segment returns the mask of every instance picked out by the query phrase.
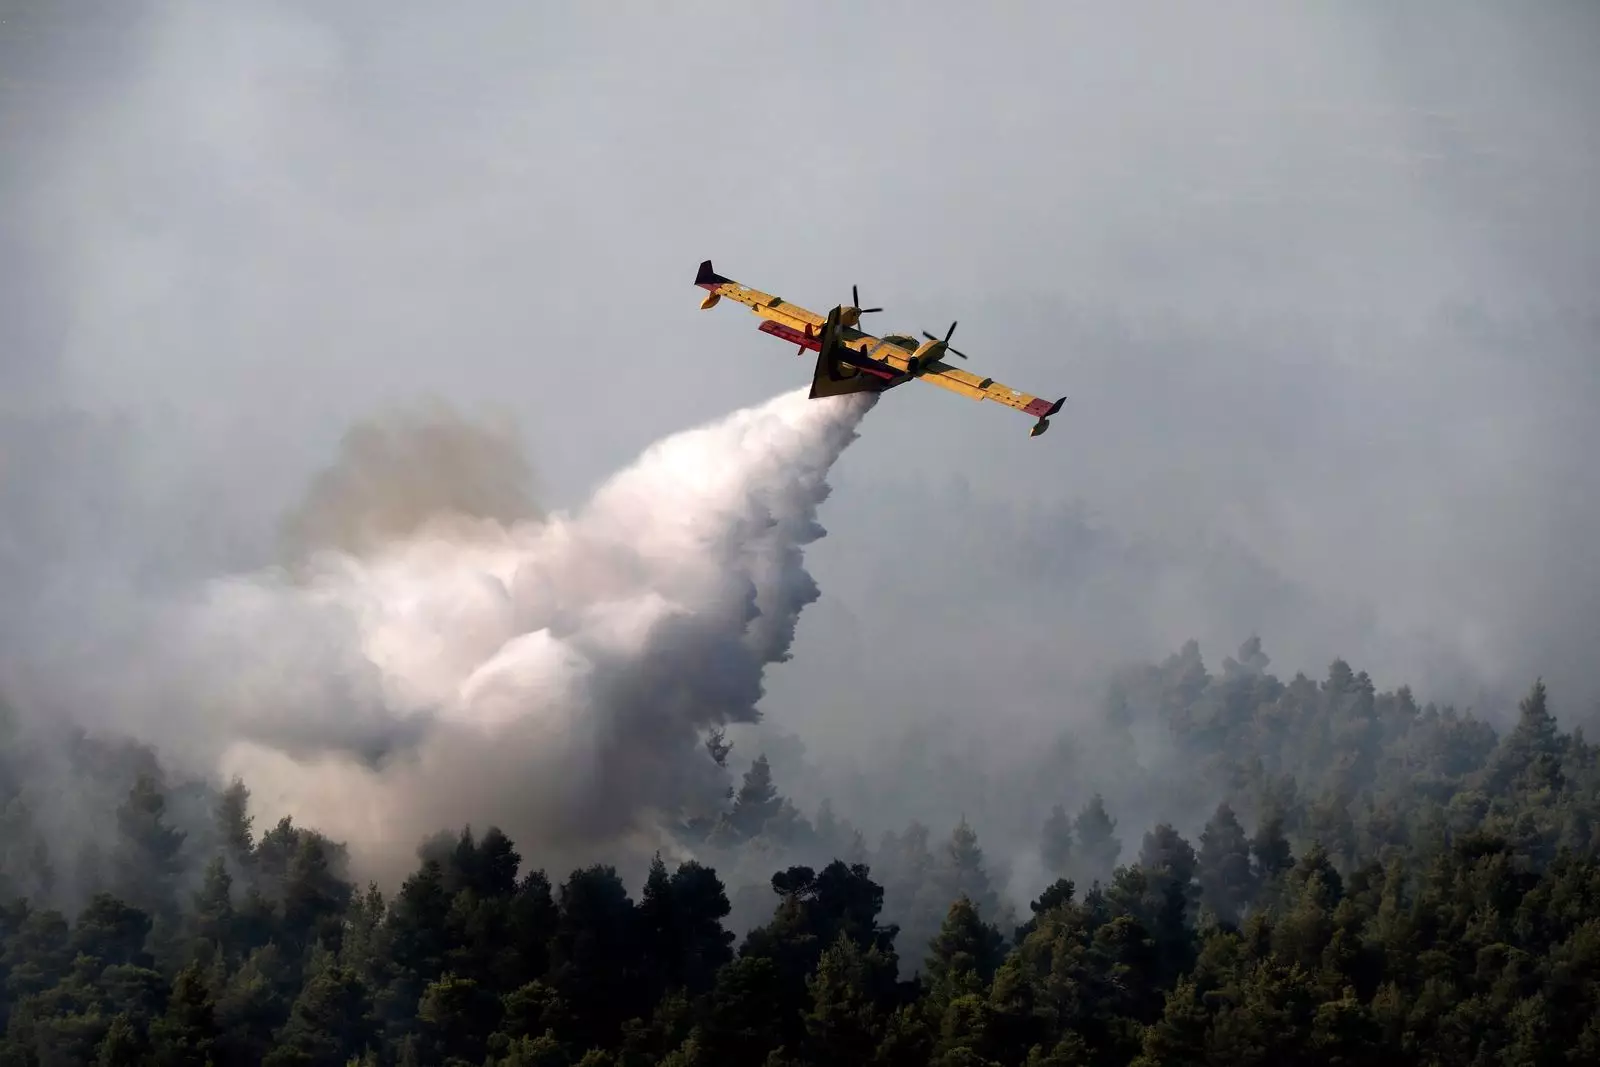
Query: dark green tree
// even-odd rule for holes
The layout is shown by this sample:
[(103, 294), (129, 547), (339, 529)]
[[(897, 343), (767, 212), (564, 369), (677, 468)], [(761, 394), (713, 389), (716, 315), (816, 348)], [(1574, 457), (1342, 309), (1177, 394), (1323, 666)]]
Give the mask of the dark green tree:
[(1536, 680), (1529, 693), (1520, 703), (1518, 722), (1499, 744), (1483, 776), (1485, 788), (1492, 794), (1503, 795), (1513, 791), (1538, 794), (1553, 798), (1563, 787), (1562, 762), (1565, 744), (1548, 709), (1546, 688), (1542, 680)]
[[(134, 1018), (126, 1013), (119, 1013), (112, 1020), (97, 1048), (94, 1063), (97, 1067), (142, 1067), (151, 1061), (151, 1046), (147, 1036)], [(158, 1060), (163, 1064), (170, 1061)]]
[(1219, 804), (1201, 834), (1197, 860), (1201, 902), (1221, 923), (1236, 924), (1255, 895), (1255, 873), (1251, 863), (1250, 841), (1231, 806), (1225, 801)]
[(606, 865), (595, 865), (572, 873), (559, 892), (558, 916), (550, 944), (551, 960), (550, 981), (570, 1007), (573, 1016), (572, 1037), (581, 1047), (612, 1047), (627, 1020), (649, 1014), (650, 987), (637, 909), (615, 869)]
[(983, 994), (987, 990), (1004, 955), (1005, 941), (997, 927), (983, 921), (979, 910), (967, 896), (961, 894), (951, 905), (939, 934), (933, 941), (928, 952), (925, 971), (932, 1006), (939, 1012), (951, 1001), (963, 996)]
[(218, 1033), (215, 1006), (207, 981), (207, 976), (198, 963), (192, 963), (177, 975), (164, 1015), (151, 1025), (151, 1043), (157, 1062), (174, 1067), (206, 1067), (214, 1060)]
[(807, 980), (812, 1002), (804, 1014), (808, 1053), (812, 1063), (867, 1063), (878, 1048), (884, 1035), (886, 995), (892, 989), (895, 965), (892, 956), (887, 956), (875, 945), (866, 949), (842, 932), (822, 954), (812, 975)]
[(684, 989), (697, 994), (709, 988), (719, 967), (731, 960), (734, 935), (721, 926), (732, 908), (721, 883), (713, 871), (694, 861), (682, 864), (669, 876), (659, 854), (654, 857), (638, 909), (639, 926), (650, 968), (656, 975), (653, 997), (659, 997), (668, 989)]
[(448, 972), (426, 987), (417, 1007), (418, 1035), (417, 1047), (431, 1062), (446, 1063), (456, 1062), (481, 1063), (486, 1055), (489, 1035), (501, 1024), (502, 1004), (491, 992), (472, 979)]
[(1269, 812), (1260, 822), (1250, 844), (1250, 848), (1253, 865), (1253, 882), (1258, 892), (1272, 887), (1293, 865), (1294, 861), (1290, 845), (1285, 835), (1282, 816), (1275, 812)]
[(363, 1053), (372, 1032), (370, 997), (354, 972), (325, 956), (321, 964), (310, 968), (304, 987), (294, 1002), (289, 1018), (277, 1036), (275, 1046), (264, 1061), (266, 1067), (275, 1067), (304, 1064), (319, 1067), (336, 1067)]
[(118, 835), (113, 855), (114, 876), (113, 889), (116, 895), (154, 916), (172, 914), (176, 908), (175, 885), (182, 868), (180, 855), (186, 835), (169, 825), (166, 814), (166, 796), (161, 783), (152, 774), (140, 773), (116, 815)]

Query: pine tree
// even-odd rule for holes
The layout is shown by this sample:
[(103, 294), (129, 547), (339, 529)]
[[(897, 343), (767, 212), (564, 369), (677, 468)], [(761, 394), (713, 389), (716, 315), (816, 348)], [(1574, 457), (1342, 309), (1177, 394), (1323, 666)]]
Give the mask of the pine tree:
[(302, 831), (282, 882), (283, 928), (292, 944), (309, 945), (321, 940), (336, 948), (342, 931), (342, 916), (352, 896), (352, 888), (338, 875), (339, 847), (315, 831)]
[(1166, 986), (1190, 966), (1193, 946), (1189, 923), (1199, 897), (1199, 888), (1194, 879), (1198, 860), (1192, 847), (1170, 824), (1159, 824), (1144, 836), (1138, 866), (1147, 886), (1143, 918), (1160, 961), (1156, 980)]
[(448, 923), (451, 900), (444, 887), (443, 871), (438, 861), (428, 860), (403, 883), (395, 898), (386, 926), (394, 965), (404, 975), (413, 997), (420, 996), (423, 987), (442, 973), (448, 945)]
[(186, 834), (169, 826), (166, 820), (166, 798), (160, 782), (151, 774), (140, 773), (117, 812), (118, 835), (113, 855), (116, 895), (155, 916), (171, 915), (176, 909), (174, 886), (181, 867), (180, 855)]
[(978, 910), (979, 914), (991, 921), (1000, 918), (1000, 902), (985, 867), (985, 859), (975, 831), (963, 815), (929, 875), (930, 886), (938, 895), (941, 914), (963, 894)]
[(643, 942), (644, 955), (656, 977), (651, 996), (658, 997), (679, 980), (682, 964), (680, 957), (676, 910), (670, 875), (658, 850), (653, 857), (637, 908), (639, 932)]
[(672, 876), (668, 887), (672, 898), (677, 942), (673, 957), (678, 968), (672, 980), (695, 995), (712, 986), (718, 969), (732, 959), (735, 934), (722, 926), (732, 909), (723, 884), (712, 869), (692, 860), (680, 864)]
[(1268, 814), (1260, 823), (1251, 841), (1250, 849), (1254, 864), (1253, 881), (1258, 893), (1273, 885), (1282, 874), (1291, 868), (1294, 862), (1290, 846), (1284, 834), (1282, 817), (1274, 812)]
[(865, 951), (842, 932), (822, 955), (813, 974), (805, 980), (812, 1001), (804, 1016), (806, 1032), (814, 1063), (868, 1063), (881, 1040), (883, 1029), (882, 1013), (875, 1002), (874, 990), (883, 985), (885, 972), (892, 974), (892, 964), (887, 965), (875, 947)]
[(983, 993), (999, 965), (1004, 952), (1004, 939), (997, 927), (982, 920), (978, 909), (964, 893), (952, 903), (939, 932), (930, 945), (925, 966), (936, 1008), (942, 1011), (942, 1005), (960, 996)]
[(419, 1025), (422, 1049), (431, 1053), (434, 1062), (445, 1063), (456, 1062), (481, 1063), (484, 1059), (486, 1039), (501, 1008), (496, 998), (472, 979), (446, 972), (441, 978), (427, 986), (417, 1004), (417, 1021)]
[(133, 907), (112, 894), (100, 893), (94, 896), (79, 914), (71, 934), (70, 945), (73, 953), (93, 959), (99, 966), (135, 965), (146, 966), (150, 961), (143, 947), (152, 927), (151, 917), (143, 910)]
[(1512, 790), (1528, 792), (1559, 792), (1564, 783), (1561, 768), (1564, 746), (1555, 719), (1548, 711), (1546, 686), (1540, 678), (1520, 703), (1518, 723), (1505, 737), (1494, 754), (1485, 777), (1487, 789), (1493, 794), (1503, 794)]
[(1222, 923), (1237, 923), (1253, 897), (1255, 890), (1254, 873), (1251, 866), (1249, 841), (1231, 806), (1225, 801), (1220, 803), (1200, 835), (1200, 848), (1197, 859), (1202, 902)]
[(164, 1016), (152, 1023), (150, 1039), (159, 1063), (176, 1067), (205, 1067), (212, 1062), (217, 1034), (215, 1009), (204, 970), (196, 962), (177, 974)]
[(371, 1003), (368, 993), (354, 972), (324, 957), (321, 965), (310, 968), (300, 994), (294, 1002), (289, 1018), (277, 1036), (276, 1046), (264, 1061), (264, 1067), (274, 1067), (278, 1064), (321, 1063), (343, 1063), (360, 1053), (371, 1035)]
[(188, 925), (193, 937), (205, 945), (199, 951), (225, 958), (234, 950), (238, 923), (232, 901), (232, 880), (228, 873), (226, 860), (219, 854), (207, 864), (202, 887), (193, 894), (191, 911)]
[(115, 1016), (96, 1050), (96, 1067), (141, 1067), (149, 1061), (150, 1044), (146, 1036), (128, 1013), (120, 1013)]
[(253, 856), (254, 844), (252, 827), (253, 819), (248, 813), (250, 792), (242, 780), (235, 777), (219, 797), (215, 811), (215, 821), (222, 844), (223, 853), (234, 866), (235, 873), (248, 869)]
[(889, 1015), (884, 1027), (884, 1032), (873, 1062), (881, 1067), (927, 1067), (931, 1060), (934, 1038), (919, 1004), (904, 1004)]
[(1170, 883), (1180, 892), (1187, 895), (1191, 890), (1197, 868), (1197, 856), (1192, 846), (1169, 823), (1159, 823), (1145, 835), (1142, 842), (1139, 863), (1151, 876), (1158, 876), (1162, 881)]
[(274, 1032), (288, 1018), (294, 986), (291, 968), (277, 945), (268, 944), (253, 951), (217, 995), (216, 1016), (220, 1029), (217, 1062), (259, 1063), (275, 1043)]
[(1066, 875), (1072, 857), (1073, 835), (1072, 821), (1061, 804), (1055, 804), (1043, 826), (1041, 849), (1041, 858), (1048, 873), (1058, 878)]
[(478, 880), (474, 887), (481, 896), (508, 897), (515, 893), (517, 888), (517, 878), (522, 858), (509, 837), (497, 826), (490, 826), (478, 846), (477, 868)]
[(1102, 796), (1097, 791), (1075, 820), (1079, 856), (1083, 865), (1083, 873), (1093, 878), (1109, 877), (1121, 852), (1121, 841), (1115, 835), (1116, 821), (1107, 813)]
[(1167, 997), (1161, 1017), (1143, 1032), (1142, 1055), (1134, 1061), (1134, 1067), (1200, 1066), (1207, 1063), (1206, 1039), (1211, 1017), (1203, 1003), (1192, 977), (1186, 976), (1179, 979)]
[(783, 803), (773, 783), (770, 766), (765, 754), (760, 754), (744, 776), (742, 785), (735, 798), (729, 821), (740, 836), (747, 839), (760, 833), (769, 819), (777, 815)]

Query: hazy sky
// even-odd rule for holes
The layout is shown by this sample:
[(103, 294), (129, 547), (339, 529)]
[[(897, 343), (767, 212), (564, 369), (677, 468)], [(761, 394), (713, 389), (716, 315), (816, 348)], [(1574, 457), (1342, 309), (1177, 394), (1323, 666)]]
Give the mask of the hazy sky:
[[(1592, 5), (1347, 4), (819, 3), (596, 5), (0, 0), (0, 419), (0, 483), (14, 571), (30, 582), (4, 616), (37, 645), (55, 647), (149, 574), (253, 564), (351, 421), (426, 395), (517, 418), (549, 506), (568, 505), (656, 438), (802, 384), (810, 367), (737, 306), (698, 311), (697, 263), (825, 312), (857, 283), (879, 329), (956, 331), (974, 370), (1069, 404), (1042, 439), (1016, 413), (911, 384), (879, 404), (839, 469), (810, 560), (824, 597), (802, 617), (794, 661), (771, 672), (767, 711), (821, 749), (929, 713), (1061, 715), (1055, 686), (1123, 656), (1162, 655), (1193, 635), (1213, 662), (1259, 631), (1277, 670), (1321, 672), (1336, 654), (1426, 695), (1550, 680), (1563, 715), (1600, 696), (1587, 659), (1600, 614), (1596, 405), (1600, 402), (1600, 70), (1592, 63), (1600, 16)], [(37, 444), (66, 408), (131, 419), (116, 446), (64, 455)]]

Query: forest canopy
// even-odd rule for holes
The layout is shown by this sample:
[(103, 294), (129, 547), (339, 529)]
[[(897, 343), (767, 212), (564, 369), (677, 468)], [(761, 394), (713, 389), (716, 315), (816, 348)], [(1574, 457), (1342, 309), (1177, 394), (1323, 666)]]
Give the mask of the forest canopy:
[[(1019, 915), (975, 827), (964, 818), (937, 832), (919, 821), (871, 839), (826, 799), (808, 815), (787, 797), (764, 753), (747, 761), (720, 812), (686, 814), (638, 886), (607, 864), (553, 872), (494, 826), (447, 829), (420, 845), (415, 870), (393, 894), (352, 880), (343, 845), (288, 819), (257, 828), (245, 784), (174, 783), (145, 747), (81, 734), (47, 741), (87, 784), (79, 808), (104, 802), (104, 837), (68, 851), (58, 831), (68, 816), (26, 786), (43, 744), (0, 703), (0, 1064), (418, 1064), (422, 1065), (911, 1065), (1572, 1063), (1600, 1061), (1600, 785), (1596, 746), (1558, 727), (1543, 682), (1533, 682), (1506, 730), (1453, 708), (1419, 704), (1407, 687), (1385, 693), (1340, 660), (1322, 681), (1276, 678), (1255, 640), (1210, 672), (1192, 643), (1164, 662), (1120, 673), (1107, 692), (1097, 737), (1158, 726), (1192, 767), (1175, 794), (1204, 820), (1188, 838), (1173, 822), (1128, 826), (1105, 795), (1038, 775), (1033, 846), (1048, 882)], [(763, 883), (735, 885), (718, 872), (776, 858)], [(713, 734), (709, 757), (729, 763), (729, 744)]]

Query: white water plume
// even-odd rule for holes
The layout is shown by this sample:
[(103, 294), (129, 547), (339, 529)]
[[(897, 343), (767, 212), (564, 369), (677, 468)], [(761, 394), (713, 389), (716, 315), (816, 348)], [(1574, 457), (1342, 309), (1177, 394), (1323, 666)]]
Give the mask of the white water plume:
[(786, 659), (799, 613), (819, 592), (803, 565), (802, 546), (823, 535), (815, 510), (829, 492), (825, 477), (876, 398), (870, 394), (813, 401), (798, 391), (658, 442), (606, 483), (578, 511), (510, 525), (489, 521), (431, 526), (368, 554), (322, 553), (301, 574), (263, 573), (218, 581), (186, 616), (181, 684), (191, 693), (199, 680), (205, 708), (193, 727), (219, 731), (220, 770), (247, 780), (262, 816), (288, 814), (349, 843), (356, 862), (374, 874), (405, 869), (421, 836), (443, 827), (497, 823), (530, 849), (577, 853), (647, 830), (658, 813), (716, 800), (727, 781), (698, 744), (712, 725), (755, 720), (765, 665)]

